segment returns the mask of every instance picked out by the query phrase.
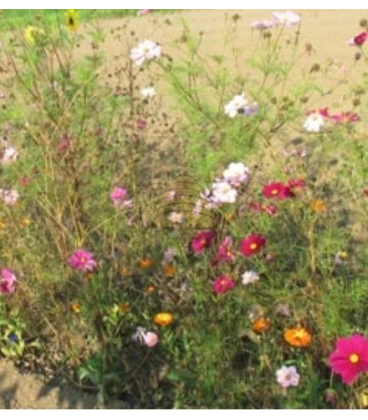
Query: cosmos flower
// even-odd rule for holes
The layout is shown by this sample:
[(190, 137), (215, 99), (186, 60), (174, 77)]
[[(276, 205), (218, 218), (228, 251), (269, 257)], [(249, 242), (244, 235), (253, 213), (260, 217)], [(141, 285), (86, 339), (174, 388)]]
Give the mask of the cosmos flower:
[(244, 165), (244, 164), (240, 162), (241, 163), (230, 163), (226, 170), (224, 170), (223, 175), (223, 180), (235, 186), (239, 186), (247, 180), (249, 176), (249, 168)]
[(182, 224), (184, 221), (184, 215), (182, 213), (172, 212), (171, 212), (167, 218), (168, 218), (168, 220), (175, 224)]
[(294, 366), (286, 367), (288, 366), (283, 365), (276, 373), (276, 379), (278, 384), (285, 389), (291, 386), (297, 387), (299, 383), (300, 377), (300, 376), (297, 371), (296, 367)]
[(252, 284), (258, 282), (260, 278), (258, 273), (254, 271), (247, 271), (243, 273), (242, 278), (242, 284), (245, 285)]
[(329, 355), (329, 364), (331, 367), (333, 372), (341, 376), (343, 382), (349, 385), (353, 383), (361, 373), (368, 372), (368, 338), (365, 337), (359, 334), (353, 334), (352, 336), (339, 338), (337, 341), (335, 350)]
[(110, 196), (111, 201), (112, 199), (113, 204), (115, 207), (119, 207), (124, 201), (128, 194), (128, 191), (124, 188), (119, 187), (115, 187), (111, 193)]
[(151, 98), (155, 96), (156, 95), (156, 91), (154, 87), (150, 86), (149, 87), (143, 88), (142, 87), (141, 92), (140, 90), (142, 97), (148, 99), (146, 98)]
[(222, 274), (222, 275), (215, 279), (212, 285), (212, 287), (213, 291), (217, 294), (223, 294), (233, 289), (236, 285), (234, 281), (228, 276), (224, 274)]
[(314, 112), (310, 114), (309, 114), (307, 118), (304, 123), (304, 129), (308, 132), (320, 132), (322, 127), (325, 125), (325, 121), (323, 115), (322, 115), (318, 112)]
[(230, 236), (226, 236), (224, 240), (220, 246), (216, 257), (216, 262), (220, 261), (225, 262), (233, 262), (235, 257), (231, 249), (233, 244), (233, 240)]
[(300, 23), (301, 21), (301, 16), (298, 14), (292, 11), (288, 11), (284, 12), (277, 11), (272, 14), (272, 19), (276, 25), (280, 25), (286, 27), (291, 27)]
[(0, 200), (1, 200), (7, 205), (11, 206), (15, 205), (19, 198), (19, 194), (18, 194), (17, 190), (13, 189), (10, 190), (6, 189), (0, 189)]
[(68, 260), (68, 264), (74, 269), (78, 271), (84, 272), (93, 271), (97, 266), (97, 262), (93, 259), (93, 254), (83, 249), (77, 249)]
[(251, 23), (251, 28), (254, 29), (263, 30), (273, 28), (271, 27), (275, 26), (275, 22), (271, 20), (263, 20), (261, 21), (255, 21)]
[(240, 251), (242, 255), (247, 257), (251, 256), (260, 252), (265, 245), (266, 243), (266, 238), (261, 235), (252, 233), (247, 237), (240, 241)]
[(7, 268), (3, 268), (0, 273), (0, 294), (13, 294), (15, 291), (15, 284), (17, 280), (16, 276), (15, 275), (11, 270)]
[(171, 263), (174, 259), (175, 254), (173, 250), (174, 249), (168, 248), (164, 253), (164, 261), (167, 263)]
[(263, 187), (263, 196), (267, 198), (274, 198), (282, 200), (293, 197), (293, 194), (289, 187), (280, 182), (274, 182)]
[(146, 40), (141, 42), (138, 46), (132, 49), (130, 53), (130, 58), (134, 61), (136, 65), (141, 66), (145, 61), (150, 60), (157, 58), (161, 55), (161, 50), (162, 50), (161, 46), (150, 40)]
[(347, 252), (343, 251), (339, 251), (335, 256), (335, 264), (338, 265), (343, 265), (346, 261), (348, 257), (348, 256)]
[(310, 202), (310, 209), (314, 212), (318, 213), (325, 212), (327, 211), (327, 207), (324, 201), (319, 199), (315, 199)]
[(196, 234), (191, 243), (191, 247), (194, 253), (198, 254), (199, 253), (203, 252), (204, 249), (210, 247), (212, 244), (215, 236), (214, 232), (210, 231), (201, 231)]
[(234, 98), (228, 103), (224, 106), (224, 110), (225, 114), (231, 118), (235, 117), (239, 114), (243, 112), (244, 108), (248, 103), (248, 102), (245, 97), (245, 96), (244, 92), (242, 94), (234, 96)]
[(235, 203), (237, 198), (237, 190), (233, 188), (231, 184), (227, 182), (223, 181), (218, 181), (220, 182), (215, 182), (212, 187), (212, 193), (214, 198), (216, 202), (223, 203)]
[(368, 32), (364, 31), (353, 37), (348, 41), (348, 45), (352, 46), (356, 46), (361, 47), (368, 39)]
[(137, 341), (147, 346), (148, 347), (154, 347), (158, 344), (159, 340), (159, 337), (157, 333), (149, 331), (146, 331), (146, 329), (142, 327), (137, 327), (136, 331), (132, 336), (133, 341)]
[(342, 113), (337, 113), (330, 116), (330, 120), (336, 124), (350, 124), (356, 122), (360, 120), (358, 114), (349, 112), (340, 112)]

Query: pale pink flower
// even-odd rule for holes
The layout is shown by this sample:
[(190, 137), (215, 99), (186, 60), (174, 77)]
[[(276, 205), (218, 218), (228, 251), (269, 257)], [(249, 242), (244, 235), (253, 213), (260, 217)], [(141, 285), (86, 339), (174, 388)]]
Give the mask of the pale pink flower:
[(178, 224), (182, 224), (184, 221), (184, 217), (182, 213), (173, 212), (171, 212), (167, 219), (173, 223)]
[(297, 371), (296, 367), (294, 366), (286, 367), (288, 366), (283, 365), (276, 373), (276, 378), (281, 387), (285, 388), (285, 389), (291, 386), (295, 386), (294, 387), (298, 386), (300, 380), (300, 376)]
[(249, 176), (249, 168), (247, 167), (242, 163), (241, 162), (237, 163), (232, 162), (228, 165), (227, 169), (223, 172), (223, 175), (224, 181), (228, 182), (235, 186), (239, 186), (247, 180)]
[(13, 162), (16, 161), (17, 157), (18, 157), (18, 153), (16, 149), (12, 147), (6, 147), (4, 151), (2, 156), (1, 161), (3, 164), (8, 164)]
[(224, 181), (220, 181), (213, 184), (212, 189), (212, 193), (215, 200), (220, 203), (235, 203), (237, 198), (237, 190), (232, 187), (229, 183)]
[(252, 29), (256, 29), (263, 30), (272, 28), (275, 24), (275, 22), (271, 20), (263, 20), (261, 21), (256, 21), (252, 22), (251, 27)]
[(175, 255), (174, 251), (170, 248), (168, 248), (164, 253), (164, 261), (168, 263), (171, 263), (173, 260)]
[(260, 278), (259, 274), (257, 272), (253, 271), (246, 271), (242, 276), (242, 284), (245, 285), (246, 285), (258, 282)]
[(15, 284), (17, 280), (15, 274), (10, 270), (6, 268), (5, 268), (1, 270), (0, 275), (0, 294), (13, 294), (15, 291)]
[(124, 201), (128, 194), (128, 192), (125, 188), (115, 187), (112, 192), (111, 191), (110, 197), (112, 201), (114, 206), (117, 207), (121, 205)]
[(242, 94), (234, 96), (234, 98), (228, 103), (224, 106), (224, 110), (225, 114), (231, 118), (235, 117), (243, 111), (245, 106), (249, 103), (248, 102), (245, 97), (245, 96), (244, 92)]
[(143, 336), (143, 340), (144, 344), (148, 347), (153, 347), (157, 345), (159, 341), (159, 339), (158, 334), (157, 334), (154, 332), (147, 331), (149, 332), (145, 332)]
[(130, 53), (130, 57), (136, 64), (136, 65), (140, 66), (147, 60), (151, 60), (156, 58), (161, 55), (161, 46), (150, 40), (146, 40), (141, 42), (138, 46), (132, 49)]
[(74, 269), (78, 271), (86, 272), (89, 271), (93, 271), (97, 266), (97, 262), (93, 259), (93, 254), (83, 249), (77, 249), (68, 260), (68, 264)]
[(15, 205), (19, 197), (19, 196), (18, 192), (14, 189), (10, 190), (2, 189), (0, 189), (0, 198), (6, 205), (10, 205), (11, 206)]
[(277, 11), (272, 14), (272, 19), (275, 23), (277, 25), (281, 25), (286, 27), (290, 27), (299, 24), (301, 21), (301, 16), (298, 14), (292, 11), (288, 11), (284, 12)]

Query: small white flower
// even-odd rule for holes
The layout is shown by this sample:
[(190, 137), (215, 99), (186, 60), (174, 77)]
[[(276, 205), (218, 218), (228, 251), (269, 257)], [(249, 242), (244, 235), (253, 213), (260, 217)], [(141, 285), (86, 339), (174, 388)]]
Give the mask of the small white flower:
[(11, 206), (15, 204), (17, 201), (19, 197), (19, 195), (17, 191), (13, 189), (14, 190), (10, 190), (0, 189), (0, 199), (4, 201), (4, 203)]
[(305, 130), (309, 132), (320, 132), (325, 123), (323, 116), (319, 113), (315, 112), (310, 114), (306, 120), (305, 119), (304, 126)]
[(247, 167), (242, 163), (230, 163), (228, 167), (223, 173), (224, 180), (231, 183), (236, 183), (236, 184), (245, 182), (248, 178), (249, 174), (249, 168)]
[(301, 22), (301, 16), (298, 14), (292, 11), (281, 12), (277, 11), (272, 14), (272, 18), (274, 22), (278, 25), (282, 25), (286, 27), (290, 27), (297, 24)]
[(147, 60), (151, 60), (160, 56), (161, 54), (161, 46), (150, 40), (146, 40), (142, 42), (137, 46), (133, 48), (130, 53), (130, 57), (136, 64), (136, 65), (140, 66)]
[(224, 106), (224, 110), (225, 114), (232, 118), (236, 117), (238, 114), (247, 104), (248, 103), (245, 97), (244, 93), (240, 94), (242, 95), (237, 95), (228, 103)]
[(278, 384), (285, 388), (292, 386), (296, 387), (299, 384), (300, 376), (297, 372), (297, 370), (295, 366), (285, 367), (287, 366), (282, 366), (276, 373), (276, 377)]
[(175, 223), (179, 224), (183, 223), (184, 219), (184, 217), (182, 213), (173, 212), (168, 216), (168, 220), (172, 222), (173, 223)]
[(237, 196), (237, 192), (229, 183), (224, 181), (220, 181), (213, 184), (212, 188), (213, 188), (212, 194), (216, 202), (225, 203), (235, 203), (236, 201)]
[(135, 341), (143, 342), (144, 341), (144, 337), (146, 333), (146, 329), (142, 327), (137, 327), (136, 331), (132, 336), (132, 340)]
[(1, 162), (4, 164), (8, 164), (12, 162), (16, 161), (17, 157), (18, 157), (18, 153), (16, 149), (12, 147), (8, 147), (4, 149), (3, 156), (2, 155)]
[(140, 92), (141, 92), (141, 95), (145, 98), (151, 98), (155, 96), (156, 95), (156, 91), (154, 87), (145, 87), (147, 88), (142, 88)]
[(258, 273), (253, 271), (246, 271), (242, 276), (242, 284), (245, 285), (246, 285), (258, 282), (260, 278)]

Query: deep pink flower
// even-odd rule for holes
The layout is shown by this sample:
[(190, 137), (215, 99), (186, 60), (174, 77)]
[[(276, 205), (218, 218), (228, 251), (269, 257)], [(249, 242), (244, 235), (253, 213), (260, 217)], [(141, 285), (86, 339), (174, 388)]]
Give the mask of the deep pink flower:
[(288, 182), (287, 186), (291, 189), (298, 188), (304, 188), (306, 184), (304, 180), (302, 179), (289, 179)]
[(333, 372), (340, 375), (344, 383), (349, 385), (353, 383), (360, 374), (368, 371), (368, 339), (359, 334), (354, 334), (350, 337), (344, 337), (337, 340), (335, 351), (329, 356), (329, 364), (331, 367)]
[(293, 197), (293, 194), (289, 187), (279, 182), (273, 182), (273, 183), (266, 185), (263, 189), (263, 193), (264, 197), (269, 198), (275, 198), (283, 200), (288, 198)]
[(115, 187), (111, 193), (110, 195), (110, 199), (111, 199), (115, 207), (116, 207), (122, 204), (124, 201), (128, 193), (128, 192), (126, 189), (118, 187)]
[(74, 269), (78, 271), (86, 272), (87, 271), (93, 271), (97, 266), (97, 262), (93, 259), (93, 254), (83, 249), (77, 249), (79, 250), (75, 250), (71, 257), (68, 260), (68, 264)]
[(194, 253), (198, 254), (199, 253), (203, 252), (204, 249), (210, 247), (214, 239), (215, 235), (215, 233), (211, 231), (201, 231), (196, 234), (191, 243), (191, 247)]
[(10, 270), (6, 268), (5, 268), (1, 270), (0, 277), (0, 294), (13, 294), (15, 291), (15, 284), (17, 280), (15, 274)]
[(362, 46), (368, 39), (368, 32), (366, 32), (364, 31), (349, 40), (348, 44), (354, 46)]
[(334, 123), (339, 124), (344, 124), (353, 123), (359, 121), (360, 118), (359, 117), (356, 113), (346, 112), (342, 112), (340, 113), (334, 114), (330, 116), (330, 118)]
[(248, 257), (260, 252), (265, 245), (266, 243), (266, 238), (261, 235), (252, 233), (247, 237), (240, 241), (240, 251), (242, 255)]
[(142, 130), (144, 130), (146, 128), (147, 124), (146, 120), (140, 119), (138, 119), (137, 122), (137, 129)]
[(328, 107), (325, 108), (321, 108), (317, 110), (311, 110), (307, 112), (307, 115), (315, 114), (315, 113), (319, 114), (323, 117), (329, 118), (329, 114)]
[(221, 275), (221, 276), (216, 279), (215, 280), (212, 285), (213, 291), (217, 294), (223, 294), (233, 289), (236, 285), (234, 281), (228, 276), (224, 274)]
[(233, 241), (231, 237), (227, 236), (221, 244), (217, 254), (216, 261), (231, 262), (235, 259), (233, 252), (231, 250), (232, 244), (233, 246)]

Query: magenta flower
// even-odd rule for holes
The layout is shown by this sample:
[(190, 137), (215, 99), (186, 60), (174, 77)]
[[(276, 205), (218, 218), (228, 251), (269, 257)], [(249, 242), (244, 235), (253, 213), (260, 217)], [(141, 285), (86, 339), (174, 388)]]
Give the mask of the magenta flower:
[(359, 334), (354, 334), (350, 337), (344, 337), (337, 339), (336, 348), (333, 353), (330, 354), (329, 359), (329, 364), (331, 367), (333, 372), (341, 376), (342, 381), (346, 384), (350, 385), (355, 381), (360, 374), (368, 371), (368, 339)]
[(128, 192), (125, 188), (115, 187), (111, 193), (110, 195), (110, 199), (112, 200), (114, 206), (117, 207), (121, 205), (124, 201), (127, 196)]
[(213, 241), (215, 236), (214, 232), (210, 231), (201, 231), (196, 234), (191, 243), (191, 247), (194, 253), (199, 254), (197, 253), (202, 253), (204, 249), (210, 247)]
[(78, 271), (86, 272), (89, 271), (93, 271), (97, 266), (97, 262), (93, 259), (93, 254), (83, 249), (77, 249), (79, 250), (75, 250), (71, 257), (68, 260), (68, 264), (74, 269)]
[(13, 294), (15, 291), (15, 284), (17, 280), (15, 274), (10, 270), (6, 268), (5, 268), (1, 270), (0, 277), (0, 294)]
[(228, 276), (224, 274), (221, 275), (221, 276), (216, 279), (215, 280), (212, 285), (213, 291), (217, 294), (223, 294), (233, 289), (236, 285), (234, 281)]
[(358, 114), (349, 112), (343, 112), (335, 114), (334, 114), (330, 116), (330, 119), (336, 124), (346, 124), (353, 123), (359, 121), (360, 118), (359, 118)]
[(233, 242), (232, 238), (229, 236), (227, 236), (222, 243), (218, 251), (216, 261), (231, 262), (235, 259), (234, 255), (231, 249)]

